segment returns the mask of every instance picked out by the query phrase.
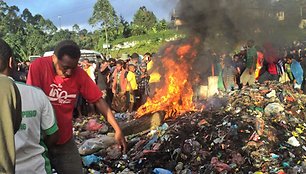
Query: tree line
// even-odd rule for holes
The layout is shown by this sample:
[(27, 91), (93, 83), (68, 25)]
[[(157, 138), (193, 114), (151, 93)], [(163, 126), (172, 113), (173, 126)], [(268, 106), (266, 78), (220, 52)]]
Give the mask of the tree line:
[(157, 33), (158, 32), (170, 29), (171, 27), (170, 23), (165, 20), (158, 20), (154, 13), (143, 6), (138, 9), (134, 16), (133, 21), (129, 22), (125, 20), (123, 16), (118, 16), (116, 12), (109, 1), (110, 0), (99, 0), (95, 3), (92, 15), (88, 22), (93, 26), (99, 28), (93, 31), (89, 31), (86, 29), (81, 29), (78, 24), (73, 25), (71, 30), (57, 28), (51, 20), (45, 18), (39, 14), (33, 15), (27, 8), (22, 11), (16, 6), (10, 6), (2, 0), (0, 0), (0, 37), (7, 41), (12, 46), (15, 51), (15, 57), (25, 61), (31, 55), (42, 55), (43, 52), (53, 50), (56, 43), (64, 39), (71, 39), (77, 42), (82, 49), (93, 49), (104, 53), (103, 45), (107, 42), (110, 43), (117, 39), (127, 38), (133, 36), (144, 35), (153, 32)]

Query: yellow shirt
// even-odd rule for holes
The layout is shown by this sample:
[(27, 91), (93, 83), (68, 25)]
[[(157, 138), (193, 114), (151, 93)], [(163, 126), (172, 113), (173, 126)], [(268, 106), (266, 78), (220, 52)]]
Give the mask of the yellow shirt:
[(154, 64), (152, 60), (147, 64), (147, 71), (150, 71), (153, 67)]
[(95, 82), (95, 76), (94, 72), (95, 74), (95, 69), (91, 66), (90, 66), (86, 69), (85, 67), (84, 70), (93, 81)]
[(137, 86), (136, 77), (135, 73), (134, 73), (130, 71), (129, 71), (127, 75), (127, 80), (128, 82), (127, 87), (127, 91), (137, 90)]

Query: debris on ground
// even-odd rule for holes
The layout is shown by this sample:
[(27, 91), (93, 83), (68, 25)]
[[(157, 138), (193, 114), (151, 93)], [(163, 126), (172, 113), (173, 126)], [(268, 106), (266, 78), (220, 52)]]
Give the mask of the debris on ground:
[[(75, 134), (80, 153), (83, 157), (84, 167), (91, 173), (120, 173), (124, 174), (137, 173), (173, 173), (184, 174), (199, 173), (203, 174), (222, 173), (248, 173), (261, 174), (265, 173), (288, 174), (298, 174), (306, 173), (306, 108), (306, 96), (297, 92), (288, 85), (271, 82), (263, 85), (256, 84), (250, 87), (219, 95), (202, 103), (207, 108), (200, 112), (189, 112), (175, 118), (166, 120), (162, 125), (152, 130), (148, 130), (127, 136), (129, 151), (124, 155), (120, 153), (120, 149), (115, 145), (111, 136), (105, 134), (112, 130), (100, 131), (104, 127), (109, 127), (100, 117), (85, 119), (81, 122), (75, 122)], [(122, 121), (129, 116), (122, 114), (116, 114)], [(227, 102), (215, 102), (219, 100)], [(214, 103), (219, 106), (214, 107)]]

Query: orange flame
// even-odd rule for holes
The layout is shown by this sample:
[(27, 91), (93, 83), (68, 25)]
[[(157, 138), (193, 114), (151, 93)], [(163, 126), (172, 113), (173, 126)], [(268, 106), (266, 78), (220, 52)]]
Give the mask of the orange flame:
[[(190, 64), (192, 63), (197, 54), (196, 50), (194, 48), (191, 44), (186, 44), (179, 46), (171, 45), (165, 49), (164, 54), (160, 61), (162, 62), (165, 72), (164, 76), (161, 75), (165, 82), (163, 86), (155, 91), (155, 95), (151, 98), (149, 98), (145, 104), (140, 107), (137, 111), (137, 116), (135, 117), (140, 117), (148, 113), (153, 113), (161, 110), (166, 111), (166, 118), (175, 117), (185, 112), (195, 110), (195, 106), (192, 100), (193, 98), (193, 92), (191, 83), (188, 79), (191, 68)], [(200, 40), (195, 39), (193, 43), (198, 44)]]

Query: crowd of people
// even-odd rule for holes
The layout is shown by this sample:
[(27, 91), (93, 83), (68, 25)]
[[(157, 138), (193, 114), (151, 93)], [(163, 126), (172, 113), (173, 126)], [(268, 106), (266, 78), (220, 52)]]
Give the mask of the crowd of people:
[[(97, 63), (96, 61), (90, 61), (87, 59), (83, 59), (80, 63), (79, 61), (79, 66), (85, 71), (92, 80), (99, 87), (103, 94), (103, 98), (108, 104), (116, 112), (125, 112), (132, 113), (137, 110), (139, 106), (145, 103), (150, 91), (149, 82), (150, 76), (147, 70), (151, 65), (151, 53), (146, 53), (142, 56), (136, 53), (130, 55), (124, 54), (119, 58), (115, 59), (111, 58), (107, 60), (105, 59)], [(80, 96), (79, 96), (76, 108), (77, 108), (75, 116), (86, 115), (91, 115), (97, 113), (93, 105), (89, 104)]]
[(256, 46), (254, 40), (249, 40), (246, 44), (246, 46), (241, 47), (240, 51), (233, 54), (222, 53), (219, 57), (215, 52), (211, 52), (211, 56), (214, 56), (217, 61), (213, 64), (214, 68), (214, 74), (218, 74), (218, 89), (221, 91), (229, 91), (235, 89), (239, 89), (248, 85), (252, 85), (255, 83), (264, 83), (267, 81), (278, 81), (281, 83), (291, 83), (293, 88), (302, 93), (306, 93), (306, 87), (305, 83), (306, 75), (306, 50), (302, 43), (292, 45), (293, 46), (282, 49), (278, 49), (271, 44), (268, 43), (261, 46), (262, 47)]
[[(125, 112), (132, 113), (137, 110), (138, 107), (145, 103), (150, 91), (149, 82), (150, 76), (148, 73), (147, 69), (152, 67), (152, 61), (151, 63), (152, 54), (148, 52), (143, 55), (143, 56), (136, 53), (130, 55), (126, 54), (122, 54), (122, 56), (117, 58), (110, 58), (108, 59), (104, 58), (100, 60), (90, 60), (87, 58), (80, 57), (78, 64), (79, 67), (85, 71), (92, 80), (99, 88), (103, 94), (103, 98), (112, 109), (116, 112)], [(77, 101), (74, 112), (74, 116), (77, 117), (84, 115), (90, 115), (99, 114), (93, 104), (88, 103), (81, 95), (78, 95)], [(26, 82), (31, 62), (28, 60), (17, 63), (17, 70), (14, 74), (14, 80), (21, 82)]]

